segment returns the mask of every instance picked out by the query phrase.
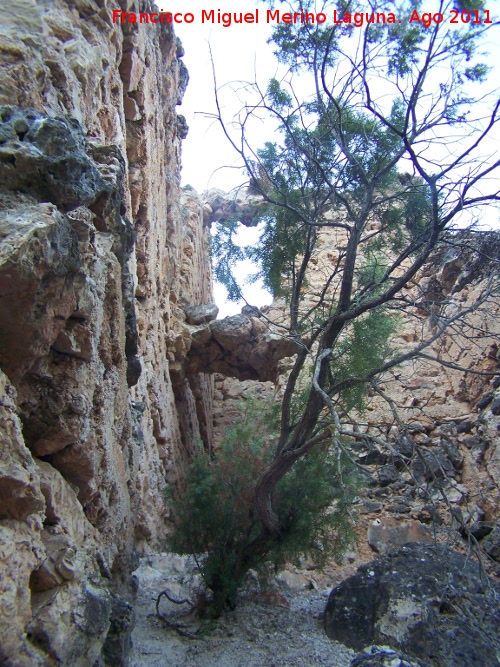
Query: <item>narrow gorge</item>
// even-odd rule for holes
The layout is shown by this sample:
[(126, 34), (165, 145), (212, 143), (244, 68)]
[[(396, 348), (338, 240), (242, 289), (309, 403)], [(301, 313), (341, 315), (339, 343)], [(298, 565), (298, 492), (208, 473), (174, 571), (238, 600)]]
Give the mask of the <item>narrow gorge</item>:
[[(164, 551), (170, 515), (164, 489), (182, 480), (197, 447), (212, 450), (248, 395), (278, 396), (296, 344), (267, 322), (285, 319), (285, 303), (277, 300), (262, 313), (247, 308), (239, 315), (219, 320), (214, 305), (210, 251), (210, 225), (230, 214), (251, 222), (256, 201), (212, 191), (203, 195), (180, 185), (181, 145), (189, 130), (180, 107), (189, 77), (183, 61), (184, 49), (169, 25), (112, 23), (112, 10), (153, 12), (151, 0), (52, 0), (14, 0), (1, 16), (0, 63), (0, 664), (11, 667), (99, 667), (128, 664), (134, 622), (135, 571), (141, 557)], [(388, 450), (359, 448), (357, 460), (372, 477), (358, 499), (360, 547), (351, 558), (348, 574), (375, 554), (410, 541), (432, 542), (432, 521), (451, 508), (486, 541), (492, 562), (500, 562), (500, 394), (498, 377), (456, 371), (454, 364), (487, 373), (499, 372), (498, 300), (494, 309), (477, 315), (488, 335), (466, 350), (451, 335), (439, 350), (451, 363), (437, 371), (430, 361), (395, 372), (389, 393), (403, 398), (406, 419), (413, 423), (410, 443), (395, 425), (389, 410), (374, 395), (360, 429), (388, 442)], [(477, 297), (487, 280), (488, 266), (453, 250), (427, 264), (408, 290), (464, 308)], [(412, 492), (411, 476), (430, 483), (427, 470), (413, 451), (414, 442), (447, 489), (448, 507), (434, 487), (434, 504)], [(320, 289), (324, 265), (337, 261), (343, 239), (326, 234), (313, 265), (311, 300)], [(500, 251), (500, 234), (492, 231), (477, 240), (496, 258)], [(314, 589), (314, 570), (289, 573), (299, 587)], [(418, 339), (419, 332), (408, 321), (396, 342), (400, 348)], [(413, 471), (401, 478), (401, 456)]]

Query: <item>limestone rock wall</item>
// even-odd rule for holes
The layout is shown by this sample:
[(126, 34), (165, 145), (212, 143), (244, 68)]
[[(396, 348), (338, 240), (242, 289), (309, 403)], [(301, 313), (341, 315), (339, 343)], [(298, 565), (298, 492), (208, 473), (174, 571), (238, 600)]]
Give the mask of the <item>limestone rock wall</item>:
[[(188, 80), (180, 44), (167, 24), (112, 24), (112, 9), (149, 12), (155, 7), (147, 0), (13, 0), (2, 14), (0, 43), (0, 454), (0, 663), (14, 667), (56, 665), (86, 666), (125, 665), (134, 613), (128, 600), (136, 555), (161, 545), (168, 528), (168, 510), (164, 502), (164, 487), (181, 479), (185, 465), (198, 446), (209, 450), (229, 420), (238, 418), (237, 397), (250, 393), (279, 396), (282, 380), (256, 385), (256, 378), (273, 379), (285, 371), (294, 347), (253, 311), (221, 323), (188, 323), (188, 307), (212, 302), (208, 241), (210, 221), (246, 212), (215, 192), (203, 209), (194, 190), (179, 186), (180, 144), (188, 128), (176, 110)], [(422, 366), (391, 382), (415, 426), (415, 442), (435, 451), (445, 441), (466, 450), (462, 468), (452, 448), (447, 449), (457, 507), (469, 510), (470, 488), (480, 488), (481, 498), (471, 505), (471, 519), (496, 518), (498, 510), (498, 395), (481, 398), (488, 387), (480, 379), (445, 373), (436, 376)], [(427, 293), (438, 286), (459, 309), (481, 289), (481, 273), (470, 273), (460, 258), (442, 258), (439, 274), (429, 268)], [(482, 345), (466, 360), (452, 337), (445, 350), (450, 358), (485, 370), (498, 367), (498, 350)], [(313, 264), (310, 296), (313, 301), (328, 263), (335, 262), (343, 239), (326, 238)], [(393, 443), (398, 435), (374, 399), (363, 429), (376, 431)], [(411, 485), (396, 488), (385, 468), (386, 490), (413, 499)], [(284, 304), (275, 303), (265, 316), (278, 322), (286, 320)], [(369, 495), (363, 502), (371, 517), (383, 504)], [(244, 224), (253, 224), (259, 202), (254, 200)], [(210, 374), (222, 371), (245, 381), (240, 384)], [(415, 332), (404, 330), (399, 345), (414, 341)], [(477, 400), (486, 402), (478, 420), (474, 405)], [(393, 465), (381, 457), (375, 466)], [(213, 393), (217, 398), (214, 431)], [(477, 482), (476, 469), (487, 471)]]
[(14, 0), (2, 13), (0, 45), (0, 163), (0, 533), (0, 663), (7, 665), (83, 665), (123, 664), (134, 614), (127, 602), (136, 555), (162, 543), (166, 530), (165, 485), (179, 478), (196, 439), (211, 446), (212, 380), (198, 371), (176, 385), (170, 378), (170, 334), (185, 317), (182, 306), (212, 301), (207, 232), (196, 193), (179, 187), (180, 143), (186, 132), (185, 120), (176, 111), (187, 82), (181, 46), (168, 25), (112, 24), (111, 10), (153, 11), (151, 2), (92, 0)]

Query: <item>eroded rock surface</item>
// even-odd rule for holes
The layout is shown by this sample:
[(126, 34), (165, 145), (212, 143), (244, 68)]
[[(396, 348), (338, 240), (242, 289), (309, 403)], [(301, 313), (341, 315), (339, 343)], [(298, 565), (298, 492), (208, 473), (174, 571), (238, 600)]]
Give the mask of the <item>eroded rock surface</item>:
[[(1, 394), (0, 529), (2, 533), (0, 637), (0, 662), (18, 666), (120, 664), (126, 660), (133, 617), (131, 574), (138, 552), (160, 545), (168, 529), (163, 489), (181, 476), (197, 440), (211, 446), (212, 380), (197, 372), (180, 387), (170, 379), (169, 335), (185, 318), (183, 306), (213, 302), (208, 251), (208, 233), (196, 192), (179, 189), (180, 142), (188, 128), (177, 110), (188, 79), (181, 46), (169, 26), (112, 24), (112, 2), (87, 0), (28, 3), (14, 0), (3, 14), (0, 41), (0, 255), (0, 342)], [(154, 11), (152, 3), (129, 2), (130, 11)]]
[(47, 652), (48, 646), (61, 664), (89, 665), (98, 660), (111, 627), (113, 600), (120, 601), (120, 597), (109, 590), (111, 574), (105, 571), (102, 538), (88, 519), (74, 489), (52, 465), (34, 458), (24, 444), (16, 404), (16, 392), (5, 376), (0, 372), (0, 437), (2, 448), (0, 475), (3, 514), (0, 523), (1, 544), (0, 573), (0, 595), (2, 602), (0, 609), (0, 657), (5, 665), (36, 666), (55, 664)]
[(13, 107), (4, 107), (1, 112), (0, 139), (0, 179), (5, 190), (24, 192), (32, 195), (41, 202), (48, 201), (65, 210), (70, 210), (78, 206), (94, 203), (99, 195), (105, 192), (105, 184), (96, 166), (87, 154), (88, 146), (78, 121), (63, 117), (51, 118), (38, 113), (35, 109), (20, 109)]
[(411, 542), (432, 542), (432, 532), (422, 523), (413, 519), (408, 519), (401, 521), (391, 517), (385, 517), (383, 518), (374, 520), (368, 529), (367, 540), (369, 545), (373, 551), (379, 554), (384, 554), (398, 546), (402, 546)]
[(233, 220), (238, 221), (248, 227), (256, 226), (265, 207), (266, 203), (260, 195), (247, 188), (240, 188), (227, 193), (217, 189), (211, 189), (203, 193), (203, 213), (205, 224), (209, 225), (214, 222), (227, 222)]
[(187, 306), (184, 309), (187, 323), (191, 325), (196, 325), (205, 324), (216, 319), (219, 310), (216, 304), (199, 304), (201, 305)]

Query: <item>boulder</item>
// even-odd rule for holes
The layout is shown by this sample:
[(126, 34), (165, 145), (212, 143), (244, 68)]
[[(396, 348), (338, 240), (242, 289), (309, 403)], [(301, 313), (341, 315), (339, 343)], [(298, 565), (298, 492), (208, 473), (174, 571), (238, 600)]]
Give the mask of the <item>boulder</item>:
[(395, 445), (395, 449), (398, 455), (406, 459), (411, 459), (413, 455), (414, 451), (414, 442), (413, 438), (409, 435), (405, 434), (401, 434), (396, 438)]
[(491, 390), (484, 393), (479, 400), (476, 405), (477, 410), (480, 411), (486, 408), (492, 401), (494, 397), (494, 391)]
[(421, 448), (418, 455), (413, 462), (413, 473), (416, 480), (420, 484), (437, 480), (444, 480), (453, 476), (456, 471), (452, 463), (446, 455), (441, 449), (435, 448), (431, 449)]
[(362, 465), (378, 465), (385, 466), (389, 460), (389, 456), (386, 451), (382, 451), (376, 447), (371, 447), (368, 451), (364, 450), (360, 451), (357, 458), (357, 462)]
[(493, 559), (498, 562), (500, 562), (500, 524), (497, 523), (487, 537), (482, 541), (482, 545), (487, 554)]
[(254, 306), (250, 305), (244, 305), (241, 310), (241, 314), (250, 317), (262, 318), (264, 316), (263, 315), (262, 311), (258, 308)]
[(440, 447), (443, 452), (456, 471), (462, 470), (464, 461), (463, 457), (456, 446), (451, 442), (448, 439), (442, 438)]
[(496, 397), (493, 401), (490, 407), (491, 411), (494, 416), (499, 416), (500, 414), (500, 397)]
[(384, 554), (390, 550), (408, 543), (419, 542), (430, 542), (432, 538), (428, 528), (418, 521), (411, 519), (402, 522), (394, 518), (384, 517), (381, 519), (377, 519), (369, 526), (367, 538), (369, 546), (377, 553)]
[(187, 323), (193, 325), (198, 325), (210, 322), (216, 319), (219, 309), (213, 302), (208, 304), (186, 306), (184, 309)]
[(383, 487), (387, 486), (399, 480), (401, 475), (394, 464), (389, 464), (381, 467), (378, 472), (379, 482), (380, 486)]
[(357, 573), (333, 589), (328, 600), (325, 615), (325, 628), (329, 637), (359, 651), (373, 644), (388, 645), (436, 667), (481, 667), (497, 665), (500, 648), (498, 596), (500, 592), (498, 584), (486, 576), (478, 563), (442, 545), (416, 543), (407, 545), (360, 567)]
[(491, 521), (485, 521), (479, 520), (470, 525), (465, 526), (461, 527), (460, 532), (462, 536), (467, 539), (470, 536), (479, 541), (490, 534), (493, 530), (495, 526), (495, 522)]

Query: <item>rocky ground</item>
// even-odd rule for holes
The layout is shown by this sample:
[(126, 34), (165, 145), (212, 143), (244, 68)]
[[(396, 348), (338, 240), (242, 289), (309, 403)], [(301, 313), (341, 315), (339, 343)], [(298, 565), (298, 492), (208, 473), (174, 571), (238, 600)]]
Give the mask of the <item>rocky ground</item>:
[(190, 594), (199, 582), (190, 582), (192, 567), (187, 558), (166, 554), (159, 554), (143, 559), (135, 574), (138, 584), (136, 611), (137, 622), (133, 635), (132, 667), (291, 667), (349, 667), (355, 653), (327, 637), (323, 628), (323, 614), (330, 588), (319, 591), (294, 588), (287, 583), (295, 581), (293, 573), (274, 579), (271, 590), (261, 591), (257, 581), (251, 581), (237, 608), (217, 621), (199, 621), (189, 611), (188, 604), (178, 608), (163, 597), (160, 606), (160, 613), (182, 622), (187, 631), (195, 635), (195, 639), (183, 637), (156, 617), (156, 598), (161, 591), (167, 589), (171, 595), (180, 599)]
[[(304, 570), (291, 568), (268, 578), (265, 584), (252, 572), (247, 580), (236, 609), (215, 620), (201, 620), (186, 600), (195, 600), (202, 587), (192, 558), (163, 553), (144, 557), (134, 575), (137, 587), (136, 611), (137, 621), (133, 634), (132, 667), (431, 667), (493, 667), (498, 664), (499, 583), (485, 575), (484, 567), (469, 556), (464, 556), (442, 544), (413, 543), (395, 549), (360, 567), (352, 577), (347, 573), (357, 567), (348, 556), (345, 565), (320, 573), (304, 562)], [(174, 605), (173, 600), (184, 601)]]

